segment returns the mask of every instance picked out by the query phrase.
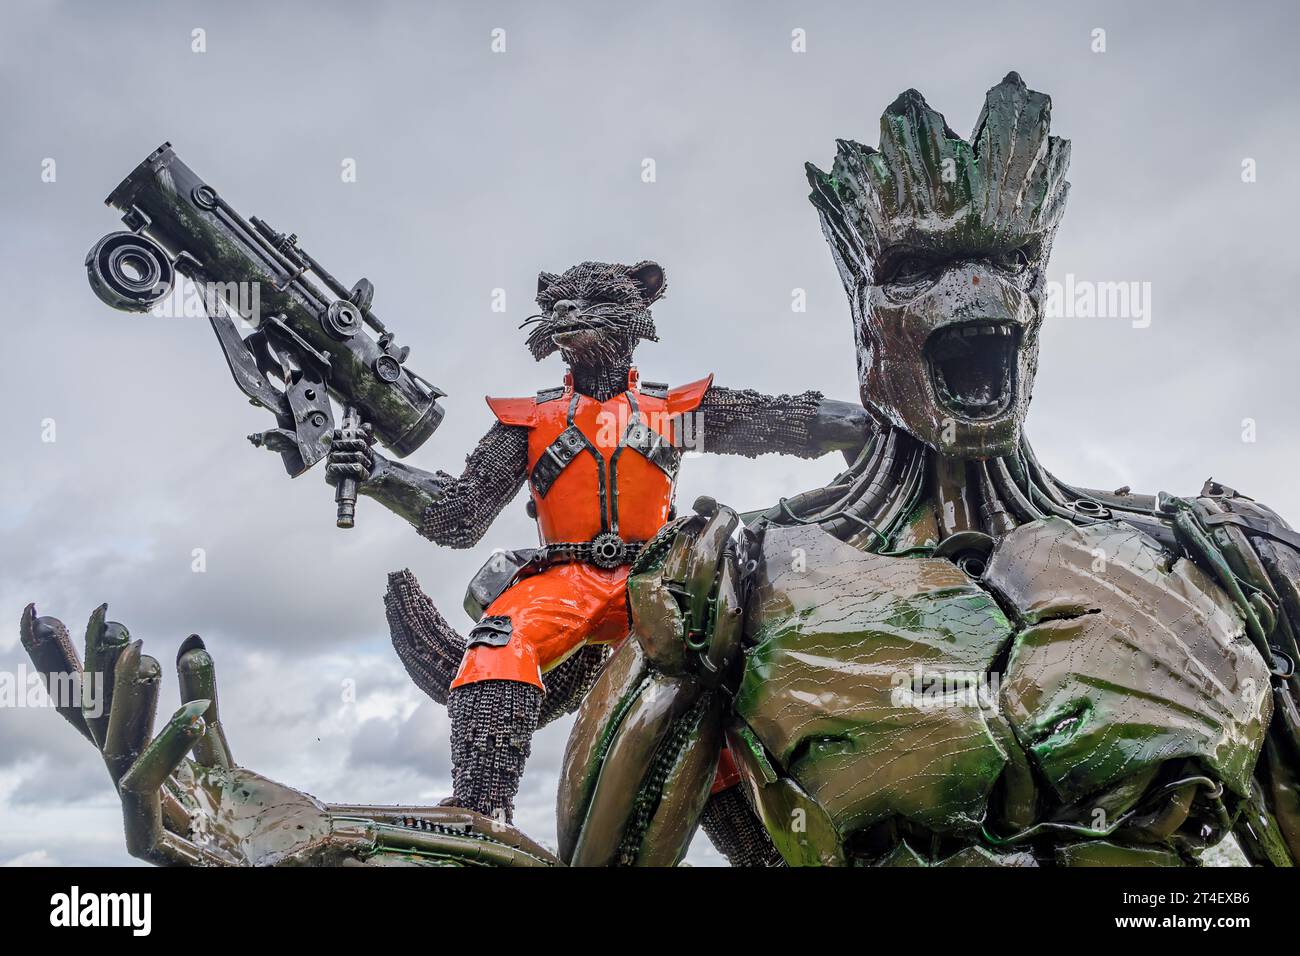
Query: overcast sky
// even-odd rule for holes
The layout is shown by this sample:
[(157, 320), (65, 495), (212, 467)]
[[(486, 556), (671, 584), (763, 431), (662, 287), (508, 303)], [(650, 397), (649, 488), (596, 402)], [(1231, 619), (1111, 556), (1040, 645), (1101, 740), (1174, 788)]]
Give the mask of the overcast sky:
[[(681, 384), (713, 371), (726, 386), (856, 395), (848, 306), (807, 196), (803, 162), (829, 167), (837, 136), (875, 144), (881, 110), (903, 89), (916, 86), (963, 136), (973, 127), (986, 90), (1012, 68), (1054, 100), (1053, 131), (1073, 141), (1072, 191), (1048, 278), (1150, 283), (1150, 320), (1066, 317), (1048, 323), (1028, 430), (1045, 464), (1067, 482), (1193, 493), (1209, 475), (1300, 518), (1295, 227), (1300, 178), (1294, 3), (1005, 4), (993, 3), (185, 3), (162, 3), (30, 3), (6, 10), (0, 37), (0, 266), (7, 320), (0, 434), (0, 671), (21, 667), (16, 623), (26, 602), (66, 619), (76, 638), (101, 600), (165, 666), (186, 634), (200, 632), (217, 659), (227, 732), (237, 761), (329, 800), (432, 802), (449, 793), (446, 715), (411, 687), (389, 644), (381, 601), (386, 571), (409, 565), (455, 624), (466, 580), (493, 549), (534, 543), (520, 498), (472, 552), (442, 551), (366, 499), (353, 532), (334, 529), (332, 496), (319, 471), (289, 482), (275, 457), (244, 441), (271, 421), (238, 394), (205, 322), (116, 314), (91, 295), (82, 264), (87, 248), (119, 223), (102, 198), (163, 140), (240, 210), (290, 232), (347, 285), (364, 274), (376, 283), (375, 309), (412, 349), (411, 366), (447, 390), (445, 425), (410, 462), (455, 471), (490, 421), (483, 394), (527, 394), (560, 381), (559, 358), (534, 364), (515, 328), (531, 311), (537, 273), (588, 259), (661, 262), (670, 292), (654, 311), (662, 339), (637, 353), (644, 376)], [(119, 812), (103, 765), (51, 710), (0, 708), (0, 862), (125, 863)], [(685, 462), (680, 500), (706, 492), (740, 508), (755, 508), (832, 476), (839, 462), (697, 458)], [(554, 841), (554, 790), (567, 721), (538, 736), (516, 819), (532, 836)], [(791, 312), (793, 289), (807, 290), (807, 312)], [(495, 288), (507, 290), (507, 312), (490, 310)], [(700, 837), (690, 859), (717, 861)], [(340, 181), (344, 160), (356, 161), (357, 182)], [(493, 29), (505, 30), (506, 52), (491, 52)], [(806, 53), (791, 51), (793, 30), (806, 31)], [(206, 53), (192, 51), (194, 29), (206, 31)], [(194, 548), (206, 551), (206, 572), (192, 571)], [(643, 160), (654, 159), (657, 181), (642, 182)], [(171, 680), (161, 710), (177, 705)]]

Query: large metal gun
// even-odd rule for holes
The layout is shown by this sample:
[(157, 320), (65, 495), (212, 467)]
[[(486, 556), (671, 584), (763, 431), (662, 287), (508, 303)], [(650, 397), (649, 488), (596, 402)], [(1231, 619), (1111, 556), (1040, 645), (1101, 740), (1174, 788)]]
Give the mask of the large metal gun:
[[(346, 410), (344, 428), (357, 429), (363, 421), (377, 439), (399, 457), (407, 456), (431, 435), (444, 417), (436, 398), (446, 394), (404, 366), (410, 348), (395, 346), (393, 335), (372, 311), (373, 285), (364, 277), (348, 290), (299, 245), (296, 235), (283, 235), (255, 217), (243, 218), (164, 144), (143, 161), (106, 199), (106, 204), (121, 211), (128, 230), (107, 235), (90, 250), (86, 262), (91, 288), (109, 306), (131, 312), (147, 312), (172, 292), (177, 272), (194, 282), (237, 385), (253, 403), (270, 409), (279, 427), (250, 437), (252, 443), (280, 452), (287, 473), (296, 477), (326, 456), (335, 425), (330, 396)], [(339, 527), (351, 527), (356, 485), (342, 482), (337, 490)], [(235, 323), (236, 317), (255, 329), (244, 337)]]

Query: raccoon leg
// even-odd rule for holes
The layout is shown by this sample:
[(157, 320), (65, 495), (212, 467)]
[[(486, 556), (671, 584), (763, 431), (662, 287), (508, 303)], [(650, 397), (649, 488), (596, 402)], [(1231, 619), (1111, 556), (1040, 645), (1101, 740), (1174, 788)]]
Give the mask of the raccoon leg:
[(766, 867), (783, 866), (784, 862), (762, 824), (743, 796), (739, 784), (710, 796), (702, 814), (701, 824), (713, 846), (726, 857), (732, 867)]
[(442, 616), (429, 598), (421, 589), (410, 569), (389, 573), (385, 605), (393, 646), (414, 683), (438, 704), (447, 704), (450, 684), (455, 675), (465, 651), (466, 641)]
[(541, 710), (542, 690), (531, 684), (509, 680), (484, 680), (463, 685), (450, 692), (447, 702), (451, 723), (453, 794), (449, 803), (509, 823), (513, 822), (514, 802)]
[[(448, 624), (422, 589), (409, 569), (389, 574), (385, 606), (394, 648), (414, 683), (437, 703), (446, 705), (449, 689), (465, 651), (466, 638)], [(538, 728), (575, 711), (598, 675), (609, 653), (608, 645), (587, 645), (543, 676), (545, 696)]]
[(562, 663), (543, 675), (545, 695), (538, 721), (538, 728), (543, 727), (559, 717), (572, 713), (577, 709), (599, 675), (609, 654), (609, 645), (585, 645)]
[(596, 679), (608, 655), (607, 645), (588, 645), (544, 676), (545, 692), (527, 683), (507, 680), (488, 680), (461, 686), (448, 695), (447, 704), (452, 723), (453, 795), (448, 803), (513, 822), (513, 802), (536, 729), (576, 709)]

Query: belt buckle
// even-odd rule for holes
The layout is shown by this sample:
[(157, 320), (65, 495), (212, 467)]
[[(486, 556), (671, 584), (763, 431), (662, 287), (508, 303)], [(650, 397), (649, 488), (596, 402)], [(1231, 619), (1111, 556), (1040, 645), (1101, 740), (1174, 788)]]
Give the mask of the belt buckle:
[(627, 543), (616, 533), (607, 531), (600, 534), (593, 538), (589, 545), (591, 563), (603, 569), (613, 569), (627, 563), (628, 547)]

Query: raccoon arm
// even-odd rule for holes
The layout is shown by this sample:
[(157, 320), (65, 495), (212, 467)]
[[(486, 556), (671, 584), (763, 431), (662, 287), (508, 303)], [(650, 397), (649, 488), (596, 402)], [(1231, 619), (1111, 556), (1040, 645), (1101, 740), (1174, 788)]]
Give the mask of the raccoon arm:
[(861, 448), (866, 441), (873, 427), (871, 416), (859, 402), (847, 402), (831, 399), (823, 399), (819, 404), (810, 429), (814, 447), (819, 455), (837, 449), (846, 452)]
[(857, 448), (863, 444), (870, 422), (867, 412), (858, 404), (827, 399), (818, 391), (809, 391), (796, 395), (768, 396), (753, 390), (735, 390), (714, 386), (707, 391), (698, 409), (702, 417), (701, 450), (714, 453), (735, 454), (751, 457), (766, 453), (778, 453), (813, 458), (834, 450)]
[(376, 453), (370, 477), (359, 486), (360, 493), (377, 500), (412, 524), (423, 536), (441, 545), (454, 548), (470, 548), (480, 540), (498, 514), (517, 494), (526, 477), (527, 453), (527, 430), (521, 427), (495, 423), (466, 460), (466, 467), (459, 478), (441, 471), (432, 474), (402, 463), (389, 460)]

